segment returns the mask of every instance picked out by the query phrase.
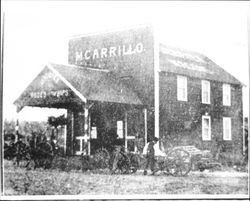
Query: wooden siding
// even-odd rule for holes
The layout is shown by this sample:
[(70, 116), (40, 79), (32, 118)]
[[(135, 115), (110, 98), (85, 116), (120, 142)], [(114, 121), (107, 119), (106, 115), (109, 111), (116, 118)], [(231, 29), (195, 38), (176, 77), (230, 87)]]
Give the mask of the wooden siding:
[[(210, 104), (203, 104), (201, 101), (201, 79), (192, 77), (187, 77), (187, 81), (188, 101), (177, 101), (177, 74), (171, 73), (160, 73), (160, 137), (166, 140), (167, 144), (166, 146), (175, 145), (194, 145), (201, 149), (209, 149), (213, 151), (217, 150), (219, 143), (224, 145), (223, 151), (237, 152), (241, 152), (242, 148), (242, 128), (243, 124), (242, 113), (242, 89), (240, 85), (231, 85), (231, 106), (223, 106), (222, 99), (222, 83), (215, 81), (210, 81), (211, 90), (210, 95), (211, 100)], [(202, 115), (209, 115), (211, 118), (211, 141), (202, 141)], [(232, 141), (223, 141), (223, 117), (231, 117), (232, 127), (231, 134), (232, 132)]]

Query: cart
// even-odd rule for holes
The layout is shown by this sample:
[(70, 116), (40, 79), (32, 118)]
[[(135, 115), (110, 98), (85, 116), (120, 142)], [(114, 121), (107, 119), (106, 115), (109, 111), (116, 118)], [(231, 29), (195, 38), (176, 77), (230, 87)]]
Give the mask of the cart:
[[(156, 149), (156, 154), (155, 158), (156, 162), (154, 174), (161, 172), (167, 175), (178, 176), (186, 176), (190, 171), (192, 167), (192, 163), (191, 156), (188, 151), (185, 150), (181, 148), (176, 147), (169, 150), (166, 153)], [(121, 148), (123, 147), (116, 147), (116, 149), (113, 155), (110, 159), (111, 163), (110, 164), (110, 169), (112, 174), (119, 173), (125, 174), (134, 173), (139, 169), (140, 164), (146, 163), (146, 159), (145, 154), (139, 154), (141, 155), (134, 153), (126, 152)]]
[(172, 148), (166, 152), (167, 153), (163, 152), (160, 154), (156, 154), (155, 158), (156, 162), (156, 166), (154, 171), (153, 174), (155, 174), (158, 172), (162, 172), (163, 174), (170, 175), (178, 177), (179, 176), (186, 176), (191, 171), (192, 165), (191, 154), (190, 156), (189, 152), (181, 148)]

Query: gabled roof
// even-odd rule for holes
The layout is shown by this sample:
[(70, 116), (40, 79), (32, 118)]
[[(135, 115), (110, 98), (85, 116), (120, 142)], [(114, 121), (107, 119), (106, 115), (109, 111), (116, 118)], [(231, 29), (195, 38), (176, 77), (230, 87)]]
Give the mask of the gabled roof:
[[(50, 63), (45, 66), (45, 67), (39, 74), (24, 91), (20, 96), (14, 103), (17, 107), (18, 112), (25, 106), (36, 106), (45, 107), (49, 105), (54, 105), (62, 103), (66, 104), (72, 101), (76, 100), (84, 102), (89, 101), (98, 101), (105, 102), (129, 104), (142, 105), (142, 103), (135, 93), (130, 89), (118, 78), (113, 74), (106, 70), (99, 70), (91, 68), (74, 66), (75, 65), (66, 65)], [(67, 97), (61, 96), (56, 97), (58, 91), (61, 93), (68, 93)]]
[(217, 81), (227, 83), (244, 85), (234, 77), (207, 57), (201, 54), (194, 52), (184, 50), (167, 46), (160, 43), (160, 70), (164, 72), (170, 72), (198, 78)]

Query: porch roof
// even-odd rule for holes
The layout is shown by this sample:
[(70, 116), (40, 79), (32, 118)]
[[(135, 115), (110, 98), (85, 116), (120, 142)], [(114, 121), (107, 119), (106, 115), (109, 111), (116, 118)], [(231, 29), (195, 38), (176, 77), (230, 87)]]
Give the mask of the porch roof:
[(99, 70), (91, 68), (68, 65), (49, 63), (45, 67), (36, 78), (35, 78), (14, 103), (17, 107), (17, 111), (20, 111), (24, 106), (53, 107), (62, 104), (66, 105), (76, 101), (80, 101), (84, 102), (89, 101), (94, 101), (127, 104), (142, 105), (142, 103), (135, 92), (131, 89), (121, 80), (114, 74), (106, 70)]

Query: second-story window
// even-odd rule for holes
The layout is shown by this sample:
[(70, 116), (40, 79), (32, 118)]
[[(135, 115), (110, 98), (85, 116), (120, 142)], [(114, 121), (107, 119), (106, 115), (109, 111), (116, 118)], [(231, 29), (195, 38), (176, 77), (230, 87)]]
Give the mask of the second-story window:
[(183, 76), (177, 76), (177, 100), (182, 101), (187, 101), (187, 77)]
[(202, 80), (202, 103), (206, 104), (210, 104), (210, 82), (206, 80)]
[(231, 104), (231, 86), (228, 84), (223, 84), (223, 105), (228, 106), (232, 105)]

